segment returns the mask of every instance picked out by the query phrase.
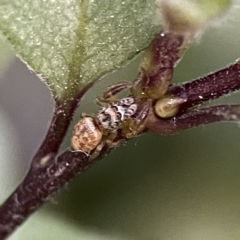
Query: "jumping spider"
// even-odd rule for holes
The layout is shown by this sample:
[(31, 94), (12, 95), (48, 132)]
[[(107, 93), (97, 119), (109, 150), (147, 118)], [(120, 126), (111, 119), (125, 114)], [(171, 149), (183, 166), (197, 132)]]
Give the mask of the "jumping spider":
[(111, 86), (104, 92), (103, 97), (97, 99), (97, 103), (102, 107), (98, 113), (94, 116), (83, 115), (79, 122), (75, 125), (72, 138), (72, 148), (77, 151), (82, 151), (88, 154), (93, 150), (95, 151), (91, 154), (91, 158), (96, 158), (106, 143), (111, 148), (115, 147), (121, 143), (125, 139), (131, 138), (135, 136), (144, 129), (149, 110), (149, 102), (142, 103), (144, 101), (136, 99), (132, 96), (117, 99), (115, 95), (125, 89), (133, 88), (133, 85), (128, 83), (119, 83)]
[[(177, 113), (177, 109), (178, 104), (184, 102), (184, 99), (167, 97), (162, 98), (156, 102), (152, 97), (144, 98), (137, 98), (133, 95), (135, 88), (133, 84), (125, 83), (119, 83), (119, 84), (110, 86), (104, 93), (102, 98), (98, 98), (97, 103), (103, 108), (94, 116), (90, 116), (83, 114), (81, 120), (75, 125), (72, 138), (72, 146), (74, 150), (89, 153), (93, 150), (95, 151), (91, 154), (92, 158), (96, 158), (106, 143), (111, 148), (115, 147), (126, 139), (133, 138), (145, 129), (149, 111), (154, 101), (154, 106), (156, 114), (162, 117), (172, 117)], [(131, 88), (132, 94), (128, 97), (117, 99), (114, 95), (127, 88)]]
[[(145, 54), (141, 68), (138, 76), (132, 84), (128, 83), (120, 83), (109, 87), (104, 93), (102, 98), (98, 98), (97, 103), (103, 108), (94, 116), (83, 115), (80, 121), (74, 126), (73, 136), (71, 140), (74, 151), (81, 151), (87, 154), (91, 153), (92, 160), (97, 157), (106, 143), (109, 148), (115, 147), (125, 140), (134, 137), (146, 129), (149, 113), (152, 113), (152, 108), (157, 117), (168, 118), (175, 116), (180, 110), (180, 105), (187, 100), (182, 97), (176, 97), (170, 94), (169, 90), (170, 82), (175, 64), (179, 58), (179, 52), (184, 49), (184, 38), (180, 35), (169, 33), (160, 33), (151, 44)], [(116, 94), (126, 89), (130, 89), (130, 96), (120, 99), (116, 99)], [(169, 54), (169, 51), (173, 51), (174, 54)]]
[[(169, 33), (161, 33), (156, 36), (145, 52), (139, 73), (136, 79), (131, 83), (121, 83), (111, 86), (104, 92), (103, 97), (98, 99), (98, 103), (103, 107), (95, 116), (89, 116), (83, 115), (81, 120), (77, 124), (74, 129), (72, 140), (72, 146), (75, 151), (81, 151), (91, 155), (91, 159), (96, 158), (106, 144), (110, 148), (116, 147), (123, 141), (127, 139), (132, 138), (144, 131), (149, 130), (161, 134), (174, 134), (201, 124), (205, 124), (220, 121), (239, 121), (240, 105), (222, 105), (199, 109), (195, 109), (205, 102), (219, 97), (233, 91), (240, 89), (240, 62), (238, 61), (226, 68), (191, 82), (184, 83), (180, 85), (174, 85), (170, 83), (173, 73), (174, 68), (189, 43), (187, 39), (181, 34), (167, 32)], [(130, 89), (130, 96), (118, 100), (115, 95), (125, 89)]]

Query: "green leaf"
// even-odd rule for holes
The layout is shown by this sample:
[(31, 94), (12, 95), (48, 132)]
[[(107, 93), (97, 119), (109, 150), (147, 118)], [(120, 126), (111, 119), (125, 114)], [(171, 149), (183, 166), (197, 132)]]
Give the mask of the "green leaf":
[(74, 96), (87, 84), (108, 71), (121, 66), (127, 60), (134, 56), (147, 45), (156, 32), (155, 17), (155, 0), (144, 1), (120, 0), (98, 0), (100, 1), (89, 0), (0, 0), (0, 30), (10, 42), (17, 53), (25, 62), (45, 80), (53, 92), (54, 96), (62, 100), (70, 96)]

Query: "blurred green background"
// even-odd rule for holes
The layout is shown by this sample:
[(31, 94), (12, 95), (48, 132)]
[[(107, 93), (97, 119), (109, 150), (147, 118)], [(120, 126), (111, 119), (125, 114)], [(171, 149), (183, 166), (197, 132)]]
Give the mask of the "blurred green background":
[[(233, 240), (240, 239), (240, 131), (239, 124), (227, 123), (219, 123), (200, 127), (172, 136), (161, 136), (151, 133), (145, 134), (130, 141), (125, 145), (118, 148), (109, 155), (82, 174), (76, 177), (64, 190), (52, 197), (50, 201), (36, 213), (31, 216), (28, 220), (10, 239), (84, 239), (143, 239), (160, 240), (164, 239), (179, 240)], [(0, 151), (1, 155), (0, 166), (0, 202), (4, 201), (25, 176), (32, 157), (38, 148), (46, 133), (52, 114), (54, 105), (48, 88), (19, 59), (15, 58), (7, 45), (0, 41)], [(199, 41), (189, 50), (175, 71), (174, 82), (188, 81), (225, 66), (240, 57), (240, 16), (235, 8), (227, 21), (222, 21), (214, 28), (209, 28)], [(87, 93), (76, 116), (75, 123), (81, 112), (90, 113), (95, 112), (97, 108), (94, 99), (109, 85), (115, 82), (133, 80), (137, 73), (139, 56), (125, 67), (107, 76)], [(213, 103), (240, 103), (240, 93), (235, 93)], [(69, 138), (67, 138), (62, 149), (69, 146)]]

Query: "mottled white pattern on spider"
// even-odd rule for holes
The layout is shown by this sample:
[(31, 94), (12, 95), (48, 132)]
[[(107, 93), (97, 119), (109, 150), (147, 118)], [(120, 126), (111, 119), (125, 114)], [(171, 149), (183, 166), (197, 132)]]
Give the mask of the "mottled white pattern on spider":
[(100, 126), (103, 130), (114, 130), (118, 128), (122, 123), (125, 120), (129, 118), (135, 114), (137, 109), (137, 104), (134, 103), (134, 98), (130, 97), (125, 97), (127, 98), (123, 98), (118, 101), (109, 104), (104, 107), (100, 110), (96, 116), (96, 120)]
[[(75, 126), (73, 131), (73, 135), (71, 140), (72, 142), (72, 146), (75, 151), (82, 151), (87, 154), (98, 146), (100, 143), (104, 134), (107, 134), (122, 127), (122, 123), (126, 120), (130, 118), (136, 113), (137, 109), (137, 105), (133, 97), (127, 97), (108, 104), (99, 111), (96, 115), (92, 117), (88, 116), (84, 116)], [(101, 145), (100, 149), (97, 150), (98, 153), (104, 145)]]

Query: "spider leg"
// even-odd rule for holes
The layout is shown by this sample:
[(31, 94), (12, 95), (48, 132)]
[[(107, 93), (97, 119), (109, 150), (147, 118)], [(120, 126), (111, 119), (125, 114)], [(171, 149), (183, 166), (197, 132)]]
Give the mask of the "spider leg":
[(114, 148), (121, 144), (125, 139), (121, 138), (116, 138), (118, 137), (118, 133), (117, 130), (115, 130), (103, 137), (101, 142), (91, 154), (90, 160), (92, 160), (98, 157), (103, 148), (107, 145), (109, 149), (110, 148)]
[(119, 139), (117, 139), (118, 134), (117, 129), (116, 131), (112, 131), (110, 135), (108, 137), (106, 141), (106, 145), (107, 144), (109, 148), (114, 148), (118, 146), (119, 145), (125, 140), (121, 138)]
[(137, 112), (136, 116), (133, 117), (126, 120), (123, 124), (122, 129), (122, 133), (125, 138), (130, 138), (134, 137), (145, 129), (149, 111), (151, 104), (152, 100), (148, 100), (141, 103), (141, 110)]
[(133, 84), (125, 82), (122, 83), (120, 83), (113, 85), (109, 86), (103, 94), (102, 97), (98, 97), (96, 100), (96, 103), (101, 106), (103, 106), (109, 103), (117, 101), (116, 94), (117, 94), (122, 91), (126, 89), (132, 88)]
[(101, 151), (105, 145), (105, 141), (103, 139), (98, 146), (96, 148), (91, 154), (89, 159), (90, 161), (96, 159), (99, 155)]

